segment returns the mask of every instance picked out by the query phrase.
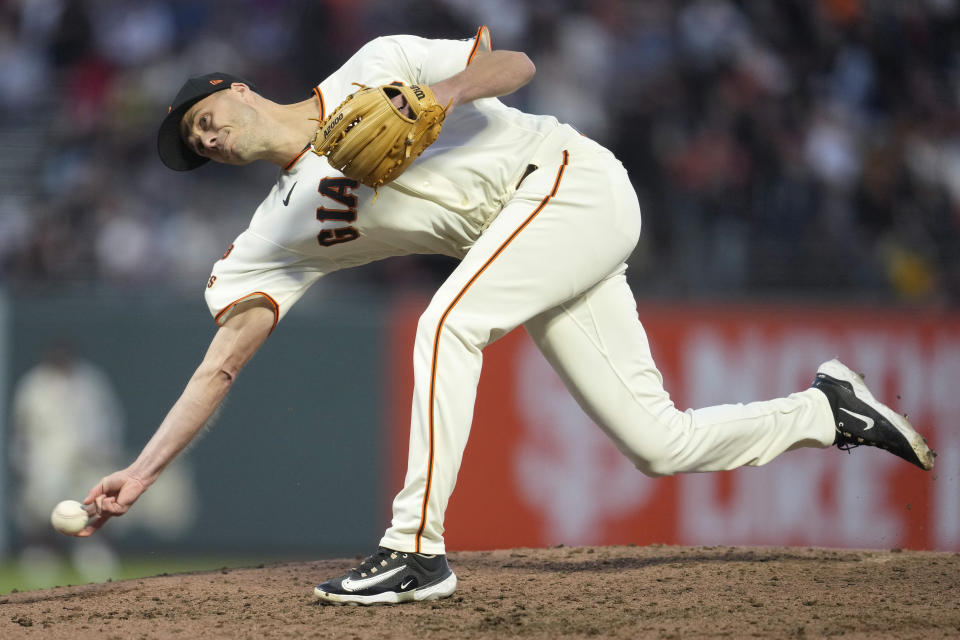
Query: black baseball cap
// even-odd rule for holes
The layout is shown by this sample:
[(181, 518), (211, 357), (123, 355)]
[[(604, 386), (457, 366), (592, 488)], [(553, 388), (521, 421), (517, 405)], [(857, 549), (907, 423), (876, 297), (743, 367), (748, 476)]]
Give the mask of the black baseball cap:
[(195, 103), (216, 92), (227, 89), (234, 83), (242, 83), (256, 90), (252, 84), (241, 78), (230, 74), (217, 72), (191, 78), (187, 80), (177, 93), (159, 129), (157, 142), (158, 152), (163, 163), (172, 170), (183, 171), (192, 170), (208, 162), (208, 158), (197, 155), (181, 138), (180, 127), (183, 116)]

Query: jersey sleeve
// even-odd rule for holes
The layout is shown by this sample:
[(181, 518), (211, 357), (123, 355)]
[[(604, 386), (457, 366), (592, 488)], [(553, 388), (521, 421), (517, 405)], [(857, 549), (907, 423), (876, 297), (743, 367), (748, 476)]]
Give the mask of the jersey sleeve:
[(481, 27), (473, 38), (461, 40), (429, 39), (411, 35), (396, 35), (379, 37), (365, 44), (338, 69), (316, 87), (322, 114), (327, 114), (355, 90), (357, 84), (375, 86), (399, 82), (405, 84), (433, 84), (446, 79), (465, 69), (479, 51), (490, 51), (489, 29)]
[(365, 47), (369, 56), (367, 63), (384, 68), (393, 68), (397, 76), (396, 80), (411, 84), (419, 83), (432, 84), (446, 79), (464, 70), (479, 50), (489, 50), (489, 31), (482, 26), (475, 37), (461, 40), (431, 39), (410, 35), (384, 36), (373, 41)]
[(428, 39), (415, 36), (398, 36), (397, 38), (406, 62), (412, 73), (411, 82), (433, 84), (446, 79), (464, 70), (475, 53), (475, 39), (462, 40)]
[(255, 297), (261, 297), (274, 308), (274, 327), (315, 281), (333, 269), (325, 270), (322, 265), (315, 262), (307, 263), (294, 253), (288, 251), (248, 229), (239, 236), (220, 260), (215, 263), (205, 293), (205, 300), (218, 326), (223, 324), (237, 308), (240, 303)]

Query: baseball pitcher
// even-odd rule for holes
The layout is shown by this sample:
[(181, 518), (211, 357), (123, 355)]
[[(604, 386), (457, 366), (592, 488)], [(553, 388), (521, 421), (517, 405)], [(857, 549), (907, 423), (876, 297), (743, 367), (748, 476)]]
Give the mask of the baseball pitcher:
[(585, 411), (642, 473), (655, 476), (763, 465), (787, 450), (803, 447), (879, 446), (922, 468), (932, 469), (934, 455), (907, 421), (873, 397), (859, 376), (835, 359), (821, 365), (810, 389), (769, 401), (680, 411), (672, 403), (653, 360), (626, 276), (626, 263), (641, 233), (641, 211), (627, 171), (609, 151), (551, 116), (531, 115), (506, 106), (497, 99), (529, 83), (536, 69), (524, 53), (491, 49), (489, 31), (483, 26), (471, 40), (433, 40), (407, 35), (377, 38), (363, 47), (300, 103), (278, 104), (260, 95), (250, 83), (222, 72), (191, 79), (179, 90), (158, 134), (161, 161), (175, 170), (190, 170), (210, 161), (240, 165), (263, 159), (281, 167), (275, 184), (255, 211), (249, 226), (215, 265), (206, 286), (206, 300), (219, 327), (199, 367), (134, 463), (102, 479), (84, 500), (99, 514), (80, 535), (90, 536), (113, 516), (124, 514), (208, 420), (242, 368), (292, 306), (317, 279), (338, 270), (397, 255), (434, 252), (461, 260), (421, 315), (414, 347), (415, 384), (406, 477), (378, 550), (357, 567), (316, 587), (315, 596), (325, 602), (369, 604), (429, 600), (451, 596), (458, 582), (445, 557), (443, 518), (468, 438), (484, 347), (522, 324)]

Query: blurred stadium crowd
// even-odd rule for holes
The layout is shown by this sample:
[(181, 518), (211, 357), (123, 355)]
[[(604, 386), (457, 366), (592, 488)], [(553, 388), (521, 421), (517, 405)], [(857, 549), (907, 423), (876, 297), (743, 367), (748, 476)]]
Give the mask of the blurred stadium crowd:
[[(0, 276), (10, 286), (160, 287), (199, 296), (212, 263), (242, 228), (277, 172), (274, 167), (211, 167), (179, 175), (163, 168), (155, 154), (155, 129), (184, 77), (218, 69), (248, 77), (270, 98), (288, 102), (308, 97), (312, 87), (373, 36), (403, 32), (435, 37), (471, 37), (480, 23), (491, 26), (495, 47), (527, 51), (539, 70), (533, 83), (505, 101), (534, 113), (551, 113), (613, 149), (630, 171), (643, 206), (645, 231), (632, 261), (634, 290), (648, 296), (831, 299), (953, 306), (960, 302), (960, 2), (956, 0), (348, 0), (7, 0), (0, 5)], [(374, 287), (441, 276), (446, 264), (425, 260), (390, 269), (375, 266), (358, 275)]]

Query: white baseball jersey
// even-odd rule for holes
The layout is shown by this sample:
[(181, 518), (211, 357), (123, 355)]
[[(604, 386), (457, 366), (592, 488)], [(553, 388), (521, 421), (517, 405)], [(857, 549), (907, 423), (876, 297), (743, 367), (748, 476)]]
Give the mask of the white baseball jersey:
[[(250, 225), (215, 266), (208, 284), (206, 299), (219, 324), (226, 320), (234, 303), (252, 295), (262, 295), (273, 302), (278, 321), (321, 275), (392, 256), (428, 253), (462, 257), (511, 196), (528, 165), (525, 155), (518, 155), (515, 149), (536, 149), (549, 134), (562, 130), (575, 134), (551, 116), (534, 116), (506, 106), (497, 99), (486, 99), (459, 106), (446, 118), (439, 138), (404, 173), (377, 193), (332, 169), (325, 158), (309, 152), (302, 153), (281, 172), (274, 187), (256, 210)], [(429, 40), (415, 36), (403, 35), (377, 38), (366, 45), (315, 89), (322, 119), (360, 85), (377, 86), (393, 82), (433, 84), (463, 70), (475, 51), (479, 40)]]
[[(288, 166), (225, 258), (216, 263), (205, 297), (221, 323), (237, 301), (256, 294), (271, 300), (278, 320), (320, 275), (402, 253), (441, 253), (462, 259), (420, 317), (414, 348), (414, 385), (407, 473), (403, 489), (393, 501), (393, 521), (381, 541), (382, 546), (405, 552), (444, 553), (443, 516), (455, 483), (471, 424), (484, 347), (522, 324), (587, 413), (643, 472), (651, 475), (730, 469), (746, 464), (759, 465), (796, 446), (830, 446), (834, 437), (833, 417), (825, 396), (816, 388), (773, 401), (681, 412), (674, 407), (653, 361), (624, 272), (640, 233), (640, 206), (626, 171), (610, 152), (550, 117), (526, 115), (491, 98), (458, 106), (446, 120), (438, 140), (395, 181), (379, 190), (380, 195), (331, 169), (325, 159), (306, 152)], [(482, 28), (474, 41), (427, 40), (407, 35), (374, 39), (316, 88), (323, 114), (354, 90), (353, 84), (435, 83), (461, 71), (486, 39)]]

